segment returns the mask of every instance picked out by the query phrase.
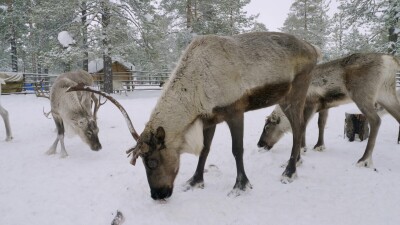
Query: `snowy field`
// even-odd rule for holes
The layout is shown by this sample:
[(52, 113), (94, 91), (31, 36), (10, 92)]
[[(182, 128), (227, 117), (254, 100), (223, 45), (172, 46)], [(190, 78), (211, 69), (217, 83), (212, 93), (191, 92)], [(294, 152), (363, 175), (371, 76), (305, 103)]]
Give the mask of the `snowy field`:
[[(273, 107), (248, 113), (245, 117), (244, 164), (253, 189), (238, 197), (227, 197), (235, 182), (236, 172), (234, 159), (231, 153), (231, 139), (226, 123), (218, 126), (206, 167), (205, 188), (184, 192), (182, 187), (194, 172), (197, 162), (196, 156), (186, 154), (181, 156), (181, 165), (172, 197), (166, 201), (155, 201), (150, 198), (150, 192), (141, 159), (134, 168), (130, 163), (124, 151), (135, 144), (120, 112), (109, 102), (99, 110), (99, 137), (103, 147), (101, 151), (95, 153), (76, 136), (64, 139), (69, 157), (62, 159), (59, 153), (51, 156), (44, 154), (56, 138), (54, 121), (44, 117), (42, 111), (50, 109), (49, 100), (31, 95), (3, 95), (0, 100), (9, 113), (14, 138), (12, 142), (5, 142), (5, 127), (0, 121), (0, 225), (110, 225), (118, 209), (125, 215), (125, 225), (167, 224), (174, 225), (196, 224), (241, 225), (267, 224), (326, 225), (400, 225), (400, 147), (397, 143), (399, 125), (389, 114), (383, 118), (373, 157), (375, 170), (355, 167), (355, 163), (362, 155), (367, 142), (349, 142), (343, 138), (344, 117), (345, 111), (355, 108), (352, 104), (332, 109), (328, 120), (325, 139), (327, 148), (324, 152), (308, 151), (303, 157), (303, 165), (298, 168), (298, 178), (292, 184), (282, 184), (279, 178), (284, 169), (280, 166), (288, 160), (293, 139), (289, 133), (270, 151), (262, 151), (256, 146), (266, 115), (272, 111)], [(127, 95), (114, 95), (128, 111), (138, 132), (142, 130), (161, 91), (136, 91)], [(317, 139), (317, 118), (315, 115), (308, 128), (307, 138), (308, 148), (312, 147)]]

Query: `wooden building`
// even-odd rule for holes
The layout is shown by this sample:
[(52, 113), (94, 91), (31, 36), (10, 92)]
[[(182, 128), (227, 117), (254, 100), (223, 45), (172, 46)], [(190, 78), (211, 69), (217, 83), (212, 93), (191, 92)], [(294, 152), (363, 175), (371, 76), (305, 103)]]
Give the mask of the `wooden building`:
[[(131, 90), (134, 88), (134, 82), (133, 71), (135, 70), (135, 66), (132, 64), (118, 58), (114, 58), (112, 62), (113, 85), (114, 92), (118, 92), (122, 91)], [(96, 85), (99, 85), (101, 89), (104, 81), (104, 66), (103, 59), (97, 59), (89, 62), (88, 71), (93, 77)]]

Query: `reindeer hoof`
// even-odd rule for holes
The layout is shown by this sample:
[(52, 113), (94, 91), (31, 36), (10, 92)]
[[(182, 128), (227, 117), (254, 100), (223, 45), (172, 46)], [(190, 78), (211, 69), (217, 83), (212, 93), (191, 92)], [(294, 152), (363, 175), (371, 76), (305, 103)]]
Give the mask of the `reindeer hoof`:
[(360, 159), (357, 163), (356, 165), (359, 167), (364, 167), (369, 168), (373, 167), (373, 163), (371, 157), (370, 159), (362, 160)]
[(316, 151), (322, 152), (323, 151), (326, 149), (324, 145), (320, 145), (322, 146), (315, 146), (313, 150)]
[(61, 158), (67, 158), (69, 155), (65, 153), (62, 153), (60, 157)]
[(187, 183), (183, 185), (182, 190), (184, 192), (191, 190), (198, 189), (204, 189), (204, 183), (203, 181), (199, 182), (193, 182), (190, 180), (186, 182)]
[(287, 173), (286, 175), (286, 170), (282, 175), (281, 179), (281, 183), (286, 184), (291, 183), (297, 178), (297, 174), (296, 172), (290, 175), (290, 177)]
[(45, 152), (45, 154), (50, 155), (52, 155), (56, 153), (56, 149), (51, 149), (53, 148), (49, 149), (49, 150)]
[(12, 136), (8, 137), (4, 140), (7, 142), (11, 141), (13, 138)]
[(236, 186), (240, 186), (235, 184), (235, 187), (228, 193), (228, 197), (237, 197), (241, 195), (247, 191), (248, 189), (252, 189), (252, 185), (248, 182), (243, 186), (239, 187)]

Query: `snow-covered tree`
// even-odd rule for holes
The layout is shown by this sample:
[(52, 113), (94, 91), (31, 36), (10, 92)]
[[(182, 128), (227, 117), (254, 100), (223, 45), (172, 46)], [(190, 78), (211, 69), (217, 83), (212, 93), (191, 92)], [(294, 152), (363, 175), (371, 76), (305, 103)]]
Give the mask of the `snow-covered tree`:
[(375, 51), (386, 52), (393, 54), (398, 54), (398, 50), (400, 46), (399, 38), (400, 32), (400, 2), (397, 0), (355, 0), (351, 1), (345, 1), (341, 2), (341, 8), (343, 6), (345, 18), (349, 28), (352, 26), (364, 31), (368, 36), (369, 42), (373, 47)]
[(318, 46), (324, 51), (327, 43), (327, 37), (330, 31), (329, 19), (327, 13), (328, 9), (328, 4), (323, 0), (296, 0), (291, 6), (287, 17), (281, 30), (281, 31), (293, 34), (302, 39), (309, 41), (309, 42)]

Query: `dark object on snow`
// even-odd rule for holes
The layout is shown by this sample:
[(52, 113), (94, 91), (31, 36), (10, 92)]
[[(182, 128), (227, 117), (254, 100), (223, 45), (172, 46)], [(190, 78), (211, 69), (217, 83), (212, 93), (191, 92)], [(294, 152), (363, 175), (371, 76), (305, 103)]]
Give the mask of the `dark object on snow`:
[(111, 225), (122, 225), (120, 224), (124, 223), (125, 219), (123, 215), (120, 211), (117, 210), (117, 212), (113, 220)]
[(344, 133), (351, 143), (355, 140), (355, 134), (358, 134), (360, 141), (362, 141), (368, 138), (369, 134), (369, 127), (368, 122), (364, 114), (359, 114), (345, 113), (345, 124)]

